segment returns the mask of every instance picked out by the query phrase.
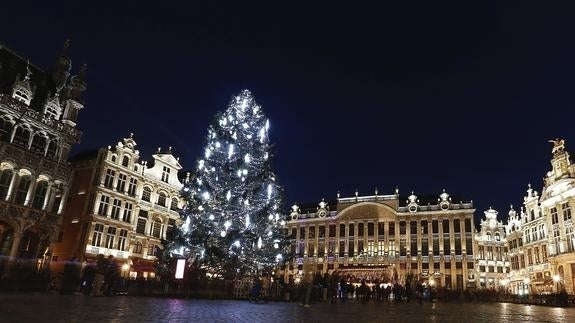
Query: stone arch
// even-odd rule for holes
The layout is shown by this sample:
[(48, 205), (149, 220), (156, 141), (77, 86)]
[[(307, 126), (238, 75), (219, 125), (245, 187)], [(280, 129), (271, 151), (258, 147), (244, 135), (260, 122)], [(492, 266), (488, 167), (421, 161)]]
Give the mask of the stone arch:
[(372, 202), (361, 202), (352, 205), (346, 208), (339, 212), (338, 216), (339, 220), (344, 220), (363, 219), (361, 220), (373, 219), (391, 221), (395, 221), (397, 214), (395, 210), (391, 207), (385, 204)]
[(42, 131), (40, 131), (33, 134), (31, 148), (30, 146), (30, 150), (44, 154), (47, 147), (49, 141), (49, 137)]
[(20, 124), (16, 126), (15, 125), (14, 136), (11, 142), (16, 145), (27, 149), (32, 132), (31, 128), (28, 125), (24, 124)]

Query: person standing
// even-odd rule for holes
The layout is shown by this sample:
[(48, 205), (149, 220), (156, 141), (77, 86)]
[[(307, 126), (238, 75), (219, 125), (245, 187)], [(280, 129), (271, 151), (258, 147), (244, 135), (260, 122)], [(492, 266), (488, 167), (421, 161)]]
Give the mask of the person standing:
[(120, 277), (120, 268), (114, 259), (114, 258), (111, 254), (108, 258), (107, 269), (105, 276), (105, 296), (114, 296), (116, 284)]
[(94, 287), (92, 292), (92, 296), (103, 296), (102, 291), (105, 275), (107, 271), (108, 267), (108, 262), (106, 258), (105, 258), (103, 254), (99, 254), (97, 257), (96, 266), (96, 271), (94, 283)]

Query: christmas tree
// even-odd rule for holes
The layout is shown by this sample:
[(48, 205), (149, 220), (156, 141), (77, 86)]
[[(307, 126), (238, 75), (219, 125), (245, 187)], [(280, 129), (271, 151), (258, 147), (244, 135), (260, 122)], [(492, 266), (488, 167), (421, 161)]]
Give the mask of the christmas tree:
[(228, 277), (253, 273), (257, 270), (272, 266), (283, 260), (287, 239), (281, 228), (285, 223), (280, 211), (281, 195), (282, 191), (272, 170), (271, 164), (272, 154), (268, 134), (270, 125), (261, 108), (256, 103), (250, 91), (244, 90), (237, 96), (232, 98), (226, 111), (217, 114), (209, 129), (203, 157), (198, 162), (195, 174), (184, 186), (182, 194), (187, 203), (181, 212), (184, 223), (170, 249), (179, 252), (189, 259), (191, 263), (198, 264), (214, 277)]

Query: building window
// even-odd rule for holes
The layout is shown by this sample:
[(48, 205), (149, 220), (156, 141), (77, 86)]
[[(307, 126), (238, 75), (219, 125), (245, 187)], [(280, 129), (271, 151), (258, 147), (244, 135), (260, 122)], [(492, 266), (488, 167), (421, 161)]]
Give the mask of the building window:
[(162, 181), (167, 183), (169, 182), (170, 168), (165, 166), (163, 166), (162, 175), (161, 179)]
[(442, 232), (445, 233), (449, 233), (450, 231), (449, 224), (449, 220), (443, 220), (442, 223)]
[(128, 231), (124, 229), (121, 229), (120, 232), (118, 243), (118, 250), (125, 251), (125, 246), (127, 238)]
[(48, 158), (55, 159), (57, 158), (58, 149), (58, 145), (57, 141), (54, 140), (49, 143), (46, 155)]
[(32, 180), (30, 175), (27, 175), (22, 177), (21, 176), (17, 191), (16, 192), (15, 203), (20, 204), (24, 204), (29, 188), (31, 184)]
[(148, 187), (144, 187), (142, 193), (142, 200), (150, 202), (151, 200), (151, 189)]
[(355, 227), (353, 223), (350, 223), (349, 226), (349, 236), (351, 237), (355, 235)]
[(131, 222), (131, 217), (133, 206), (131, 203), (125, 203), (124, 210), (123, 214), (122, 221), (129, 223)]
[[(166, 239), (169, 240), (173, 240), (174, 236), (174, 232), (176, 225), (176, 221), (173, 219), (169, 219), (168, 221), (168, 225), (166, 229)], [(292, 244), (293, 246), (293, 243)]]
[(115, 175), (115, 171), (111, 169), (107, 169), (106, 172), (104, 184), (105, 187), (108, 188), (112, 189), (113, 187), (113, 183)]
[(131, 196), (135, 196), (136, 189), (137, 185), (137, 179), (133, 178), (130, 178), (128, 189), (128, 190), (127, 194)]
[(98, 210), (98, 214), (101, 215), (106, 216), (109, 204), (109, 200), (110, 198), (108, 196), (102, 195), (100, 201), (99, 207)]
[(42, 209), (44, 202), (48, 189), (48, 182), (46, 181), (42, 181), (38, 183), (37, 184), (32, 203), (32, 207), (38, 209)]
[(389, 232), (389, 236), (395, 236), (395, 222), (390, 222), (389, 225), (389, 229), (388, 227)]
[(114, 199), (113, 202), (111, 213), (111, 218), (117, 220), (119, 219), (119, 216), (121, 208), (121, 200), (117, 199)]
[(117, 187), (116, 185), (118, 193), (119, 192), (123, 192), (125, 191), (125, 187), (127, 179), (127, 175), (125, 174), (119, 174), (118, 178)]
[(109, 227), (107, 233), (106, 238), (106, 242), (105, 247), (109, 249), (113, 249), (114, 245), (114, 240), (116, 232), (116, 228), (114, 227)]
[(92, 240), (92, 245), (95, 246), (99, 247), (101, 245), (103, 232), (104, 230), (104, 226), (101, 224), (95, 224)]
[(0, 119), (0, 140), (3, 141), (9, 142), (12, 131), (12, 123), (8, 120), (1, 118)]
[(172, 198), (170, 206), (170, 209), (174, 211), (178, 211), (178, 199), (176, 198)]
[(153, 223), (153, 226), (151, 231), (151, 235), (156, 238), (161, 238), (161, 227), (162, 225), (159, 219), (155, 219)]
[(391, 256), (395, 256), (395, 242), (394, 240), (390, 240), (389, 243), (389, 253)]
[(166, 205), (166, 194), (162, 192), (160, 194), (159, 192), (157, 203), (158, 205), (163, 206), (165, 207)]
[(6, 198), (14, 173), (11, 169), (4, 169), (0, 174), (0, 200), (4, 200)]
[(417, 222), (415, 221), (410, 221), (410, 234), (412, 235), (416, 235), (418, 234), (417, 229)]
[(358, 236), (363, 238), (364, 234), (364, 223), (359, 223), (358, 226)]
[(563, 216), (564, 221), (568, 221), (571, 220), (572, 216), (571, 217), (571, 212), (568, 201), (562, 204)]
[(345, 237), (345, 224), (340, 224), (340, 228), (339, 235), (341, 237)]
[(145, 229), (147, 220), (143, 218), (139, 217), (138, 220), (137, 225), (136, 232), (140, 234), (145, 234)]
[(399, 234), (402, 235), (406, 234), (406, 222), (404, 221), (400, 221), (399, 226), (400, 230)]
[(380, 238), (381, 239), (383, 238), (385, 233), (384, 222), (378, 222), (378, 235)]
[(137, 254), (142, 254), (142, 251), (143, 247), (141, 242), (137, 242), (134, 247), (134, 251), (133, 252)]
[(552, 207), (550, 210), (552, 220), (552, 224), (557, 224), (558, 222), (558, 218), (557, 211), (556, 207)]
[(128, 156), (124, 156), (122, 160), (122, 166), (127, 167), (129, 166), (129, 158)]
[(26, 128), (19, 126), (16, 131), (13, 139), (13, 143), (16, 145), (27, 149), (28, 147), (28, 142), (30, 137), (31, 131)]
[(41, 153), (43, 156), (46, 147), (47, 141), (46, 137), (40, 134), (39, 134), (34, 135), (34, 136), (30, 150), (36, 152)]

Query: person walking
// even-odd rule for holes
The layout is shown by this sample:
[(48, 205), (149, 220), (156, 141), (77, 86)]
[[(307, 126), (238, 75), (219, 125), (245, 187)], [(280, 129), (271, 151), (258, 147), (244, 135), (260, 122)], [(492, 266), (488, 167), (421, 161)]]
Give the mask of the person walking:
[(99, 254), (97, 257), (96, 266), (96, 272), (94, 281), (94, 285), (92, 293), (92, 296), (103, 296), (102, 292), (104, 281), (105, 275), (108, 269), (108, 262), (106, 258), (105, 258), (103, 254)]
[(114, 259), (114, 258), (111, 254), (108, 258), (107, 269), (105, 275), (105, 283), (104, 294), (107, 296), (112, 296), (115, 294), (115, 290), (116, 284), (120, 277), (120, 268)]

